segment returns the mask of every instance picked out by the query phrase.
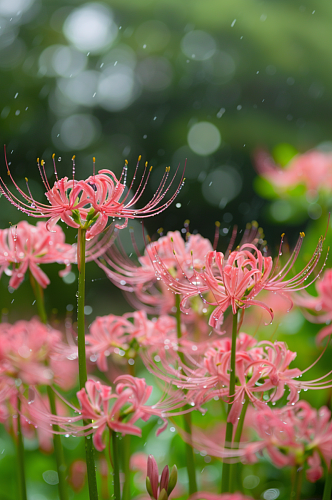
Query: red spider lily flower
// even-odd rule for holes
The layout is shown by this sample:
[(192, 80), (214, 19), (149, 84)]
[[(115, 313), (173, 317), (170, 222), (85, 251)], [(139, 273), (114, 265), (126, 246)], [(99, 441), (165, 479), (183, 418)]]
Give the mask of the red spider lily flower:
[[(86, 238), (90, 239), (100, 233), (106, 226), (109, 218), (124, 218), (124, 223), (115, 227), (122, 228), (127, 225), (128, 219), (143, 218), (158, 214), (167, 208), (173, 201), (179, 192), (184, 182), (183, 174), (175, 192), (170, 198), (168, 202), (163, 202), (164, 198), (174, 181), (176, 175), (168, 182), (170, 167), (167, 167), (157, 190), (150, 201), (142, 208), (134, 209), (134, 205), (139, 201), (146, 187), (152, 167), (148, 168), (146, 163), (145, 169), (137, 190), (133, 196), (128, 200), (138, 170), (140, 157), (137, 163), (132, 182), (128, 188), (128, 193), (124, 194), (127, 177), (127, 160), (125, 164), (119, 181), (112, 171), (104, 169), (84, 180), (77, 181), (74, 177), (75, 173), (75, 155), (73, 159), (73, 179), (63, 178), (59, 180), (53, 155), (54, 170), (56, 181), (52, 188), (49, 183), (45, 171), (45, 162), (37, 160), (39, 171), (46, 190), (45, 194), (50, 205), (38, 202), (33, 198), (27, 182), (28, 195), (15, 183), (6, 160), (7, 172), (22, 199), (17, 198), (9, 189), (0, 177), (0, 192), (17, 208), (28, 215), (38, 218), (48, 218), (47, 226), (50, 230), (60, 219), (68, 225), (75, 228), (87, 228)], [(95, 158), (92, 163), (95, 165)]]
[(284, 190), (288, 188), (293, 188), (300, 184), (304, 185), (311, 195), (315, 196), (319, 191), (328, 192), (332, 189), (332, 154), (314, 150), (309, 151), (301, 155), (297, 155), (283, 168), (275, 164), (272, 158), (264, 151), (261, 150), (256, 152), (255, 157), (256, 168), (259, 174), (266, 179), (279, 190)]
[(65, 269), (59, 273), (62, 277), (70, 271), (70, 265), (73, 255), (73, 249), (71, 245), (65, 243), (65, 237), (63, 231), (59, 226), (55, 225), (51, 234), (47, 229), (45, 222), (38, 222), (36, 226), (30, 225), (27, 221), (22, 221), (8, 229), (0, 230), (0, 278), (3, 271), (11, 276), (9, 284), (12, 288), (17, 289), (24, 279), (25, 273), (29, 270), (37, 282), (44, 288), (50, 283), (49, 279), (39, 266), (41, 264), (46, 264), (55, 262), (66, 265)]
[(310, 321), (314, 323), (330, 323), (322, 329), (317, 336), (317, 342), (320, 343), (325, 338), (332, 334), (332, 270), (330, 269), (325, 271), (325, 272), (320, 280), (316, 282), (316, 289), (319, 296), (314, 297), (304, 291), (301, 295), (295, 296), (294, 302), (298, 305), (306, 309), (312, 310), (314, 314), (305, 313), (305, 317)]
[[(62, 429), (64, 434), (83, 435), (93, 434), (93, 441), (97, 451), (102, 451), (105, 447), (103, 440), (103, 433), (108, 428), (120, 433), (141, 436), (141, 429), (134, 424), (140, 419), (146, 422), (152, 416), (157, 416), (162, 419), (164, 423), (157, 431), (157, 436), (168, 426), (163, 411), (159, 408), (159, 404), (152, 406), (146, 404), (152, 392), (152, 386), (147, 386), (144, 379), (135, 378), (129, 375), (119, 376), (115, 381), (115, 393), (110, 386), (103, 385), (100, 381), (87, 380), (85, 387), (76, 393), (82, 409), (76, 408), (67, 402), (65, 403), (80, 415), (71, 418), (52, 415), (45, 407), (43, 411), (33, 403), (29, 404), (33, 422), (38, 420), (39, 424), (52, 433), (50, 424), (57, 425)], [(83, 427), (76, 425), (78, 421), (87, 419), (93, 421)]]
[[(239, 417), (246, 397), (253, 406), (259, 409), (265, 409), (268, 402), (274, 404), (283, 397), (287, 386), (290, 392), (287, 398), (289, 405), (294, 406), (298, 401), (301, 390), (315, 390), (328, 388), (332, 387), (331, 371), (319, 378), (309, 381), (298, 380), (322, 357), (324, 351), (311, 366), (304, 370), (289, 367), (290, 363), (296, 358), (296, 353), (289, 351), (285, 343), (281, 342), (272, 343), (268, 342), (257, 343), (255, 339), (244, 333), (240, 333), (237, 339), (235, 358), (237, 379), (235, 385), (234, 394), (229, 395), (231, 344), (230, 338), (211, 342), (210, 347), (205, 348), (204, 357), (198, 356), (187, 345), (179, 346), (175, 349), (170, 344), (168, 349), (149, 350), (143, 351), (141, 356), (146, 367), (155, 375), (162, 380), (186, 392), (183, 397), (188, 404), (204, 413), (203, 405), (214, 398), (222, 399), (229, 403), (231, 398), (232, 407), (228, 416), (228, 421), (235, 425)], [(184, 355), (185, 363), (181, 362), (180, 351)]]
[[(43, 324), (38, 319), (33, 319), (29, 321), (18, 321), (14, 325), (3, 323), (0, 326), (0, 374), (7, 377), (20, 378), (24, 384), (31, 385), (38, 385), (42, 384), (49, 385), (55, 382), (62, 387), (67, 387), (75, 382), (76, 374), (68, 366), (71, 362), (65, 358), (65, 354), (60, 354), (65, 351), (62, 341), (62, 336), (61, 332)], [(66, 369), (67, 377), (63, 381), (63, 370)]]
[[(293, 252), (284, 266), (279, 270), (279, 256), (274, 266), (271, 257), (265, 257), (255, 245), (247, 243), (227, 256), (220, 252), (208, 252), (205, 259), (205, 267), (200, 270), (193, 268), (191, 273), (186, 273), (184, 269), (185, 282), (173, 276), (158, 253), (158, 248), (152, 246), (152, 253), (154, 257), (153, 264), (159, 278), (172, 290), (176, 293), (183, 295), (181, 306), (183, 313), (189, 309), (188, 299), (198, 295), (202, 298), (203, 302), (215, 307), (209, 321), (210, 326), (217, 329), (222, 324), (224, 312), (231, 306), (234, 315), (239, 309), (243, 310), (253, 305), (257, 305), (268, 312), (272, 321), (274, 312), (264, 303), (255, 298), (263, 290), (274, 292), (289, 298), (290, 293), (304, 289), (317, 279), (319, 274), (309, 282), (305, 283), (313, 272), (321, 256), (324, 238), (320, 238), (318, 244), (312, 257), (305, 267), (296, 276), (288, 277), (298, 256), (305, 233), (301, 233)], [(214, 299), (209, 301), (202, 295), (210, 292)], [(290, 299), (290, 308), (293, 303)]]
[(127, 257), (119, 241), (117, 245), (112, 245), (97, 263), (103, 269), (110, 280), (117, 286), (128, 293), (126, 298), (137, 308), (144, 308), (147, 313), (164, 315), (170, 313), (175, 304), (174, 296), (156, 273), (153, 261), (155, 260), (154, 254), (157, 250), (159, 256), (166, 268), (177, 280), (186, 281), (182, 272), (189, 272), (192, 268), (199, 269), (203, 268), (206, 254), (213, 250), (210, 241), (198, 234), (190, 234), (185, 241), (178, 230), (161, 237), (155, 242), (147, 245), (142, 256), (138, 254), (138, 264), (136, 264)]

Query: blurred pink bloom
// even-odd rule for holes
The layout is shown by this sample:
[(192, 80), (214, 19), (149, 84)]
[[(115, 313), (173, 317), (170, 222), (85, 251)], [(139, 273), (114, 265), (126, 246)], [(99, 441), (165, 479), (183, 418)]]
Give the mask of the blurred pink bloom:
[(159, 257), (163, 262), (164, 266), (177, 280), (185, 281), (183, 272), (187, 272), (193, 268), (200, 269), (204, 266), (205, 256), (208, 252), (213, 250), (210, 241), (198, 234), (191, 234), (185, 241), (178, 230), (161, 237), (156, 242), (147, 244), (143, 256), (138, 255), (139, 264), (136, 264), (127, 257), (119, 241), (119, 248), (115, 245), (109, 248), (107, 252), (97, 263), (103, 269), (110, 280), (120, 288), (127, 292), (131, 292), (134, 296), (127, 294), (128, 299), (136, 308), (143, 308), (150, 314), (167, 314), (171, 312), (175, 304), (174, 296), (156, 273), (154, 265), (154, 254), (157, 250)]
[[(49, 385), (55, 383), (62, 385), (61, 380), (63, 373), (58, 375), (59, 371), (66, 369), (71, 361), (67, 360), (61, 353), (64, 349), (62, 342), (62, 336), (61, 332), (43, 324), (37, 319), (33, 319), (29, 321), (19, 321), (12, 325), (5, 323), (0, 324), (0, 374), (16, 378), (20, 378), (25, 384), (32, 385), (44, 384)], [(75, 373), (62, 384), (68, 386), (68, 382), (73, 380)]]
[(317, 336), (317, 342), (319, 343), (326, 337), (332, 335), (332, 269), (327, 269), (320, 280), (316, 282), (316, 288), (318, 295), (317, 297), (313, 297), (304, 290), (301, 295), (297, 295), (294, 300), (296, 304), (304, 308), (312, 310), (314, 314), (305, 313), (305, 315), (308, 320), (314, 323), (327, 323), (327, 325), (321, 330)]
[(28, 195), (17, 185), (12, 176), (6, 159), (7, 172), (21, 198), (17, 198), (9, 189), (1, 177), (0, 192), (7, 198), (10, 203), (27, 215), (38, 218), (48, 218), (47, 227), (50, 231), (60, 219), (66, 224), (75, 228), (83, 227), (87, 229), (86, 238), (90, 239), (103, 231), (107, 224), (109, 218), (124, 218), (124, 224), (115, 226), (121, 228), (127, 225), (128, 219), (143, 218), (158, 214), (167, 208), (173, 201), (179, 192), (183, 184), (183, 174), (174, 194), (170, 198), (168, 202), (162, 202), (168, 192), (175, 178), (176, 173), (167, 185), (170, 167), (167, 167), (157, 190), (150, 201), (142, 208), (138, 209), (132, 208), (140, 199), (146, 187), (152, 167), (148, 169), (146, 163), (144, 171), (137, 190), (131, 198), (127, 200), (130, 195), (139, 165), (139, 160), (134, 171), (133, 179), (125, 195), (127, 175), (127, 160), (125, 164), (119, 181), (112, 171), (104, 169), (84, 180), (79, 181), (75, 180), (75, 156), (73, 156), (73, 179), (63, 178), (59, 180), (53, 154), (54, 171), (57, 180), (52, 188), (49, 183), (45, 171), (45, 162), (37, 160), (39, 171), (46, 190), (45, 195), (50, 205), (38, 202), (34, 199), (27, 182)]
[(76, 493), (80, 492), (83, 488), (86, 480), (86, 469), (87, 471), (86, 462), (83, 460), (75, 460), (71, 465), (69, 469), (69, 474), (68, 481), (70, 485), (75, 492)]
[(44, 222), (38, 222), (36, 227), (25, 221), (18, 222), (18, 224), (7, 229), (0, 230), (0, 278), (3, 271), (11, 276), (9, 284), (14, 289), (18, 288), (24, 279), (25, 273), (29, 270), (37, 282), (44, 288), (50, 283), (49, 279), (39, 266), (41, 264), (46, 264), (55, 262), (66, 265), (65, 269), (59, 273), (62, 277), (70, 271), (70, 263), (72, 260), (73, 250), (71, 246), (65, 243), (65, 237), (63, 231), (59, 226), (55, 225), (52, 232), (48, 231)]
[(258, 173), (276, 187), (284, 190), (288, 188), (293, 188), (302, 183), (313, 197), (320, 191), (329, 192), (332, 188), (332, 154), (314, 150), (309, 151), (301, 155), (297, 155), (283, 168), (275, 164), (272, 158), (264, 151), (258, 150), (255, 155), (255, 162)]
[[(229, 253), (228, 258), (220, 252), (207, 252), (204, 268), (197, 270), (193, 267), (189, 273), (182, 269), (186, 280), (181, 280), (173, 275), (167, 268), (158, 253), (158, 248), (152, 246), (153, 264), (159, 278), (174, 292), (182, 295), (181, 308), (184, 313), (189, 309), (188, 299), (198, 295), (202, 298), (203, 303), (216, 307), (210, 317), (209, 324), (214, 328), (219, 328), (223, 321), (223, 314), (230, 305), (234, 314), (240, 309), (244, 309), (252, 305), (256, 305), (267, 311), (273, 320), (273, 310), (255, 297), (263, 290), (272, 292), (289, 297), (290, 293), (304, 289), (317, 279), (318, 275), (307, 283), (304, 283), (312, 273), (318, 262), (321, 254), (324, 238), (321, 237), (313, 255), (305, 267), (298, 274), (288, 277), (298, 256), (305, 233), (301, 233), (293, 252), (284, 266), (279, 269), (279, 257), (274, 265), (271, 257), (265, 257), (255, 245), (249, 243), (242, 245), (239, 249)], [(209, 293), (213, 296), (211, 300), (207, 300), (203, 294)], [(292, 303), (290, 299), (290, 308)]]

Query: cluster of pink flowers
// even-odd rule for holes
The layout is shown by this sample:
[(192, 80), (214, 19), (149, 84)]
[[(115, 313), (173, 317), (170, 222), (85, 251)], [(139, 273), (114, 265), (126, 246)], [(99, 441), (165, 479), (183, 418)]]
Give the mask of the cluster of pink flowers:
[(288, 188), (293, 188), (300, 184), (304, 185), (309, 194), (313, 197), (320, 192), (330, 192), (332, 188), (332, 154), (323, 152), (318, 150), (312, 150), (305, 153), (297, 155), (283, 168), (275, 164), (273, 160), (265, 151), (260, 150), (255, 153), (255, 160), (256, 168), (259, 174), (273, 184), (278, 190), (285, 190)]

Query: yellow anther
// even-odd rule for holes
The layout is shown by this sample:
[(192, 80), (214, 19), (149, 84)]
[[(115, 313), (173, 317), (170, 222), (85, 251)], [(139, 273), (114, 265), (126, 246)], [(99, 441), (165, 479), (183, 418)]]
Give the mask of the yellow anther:
[(162, 227), (158, 229), (157, 232), (159, 234), (161, 234), (163, 232), (163, 228)]
[(184, 178), (183, 181), (184, 183), (186, 180), (186, 178)]
[(55, 153), (52, 154), (52, 159), (56, 158), (55, 157)]
[(124, 162), (127, 166), (128, 164), (128, 160), (126, 158)]
[(41, 163), (41, 166), (44, 166), (45, 162), (43, 159), (42, 159), (40, 163)]
[(37, 158), (37, 162), (38, 164), (40, 160), (38, 159), (40, 158)]
[(173, 250), (173, 254), (176, 255), (174, 248)]
[(149, 166), (148, 165), (148, 161), (145, 162), (145, 167)]
[(95, 161), (95, 157), (93, 157), (93, 161), (95, 164), (96, 159)]
[(142, 160), (141, 159), (141, 155), (138, 156), (138, 161)]
[(25, 181), (28, 182), (28, 178), (26, 177), (25, 176)]
[(76, 157), (77, 156), (73, 155), (72, 160), (75, 160)]
[(188, 219), (187, 218), (184, 222), (184, 225), (187, 226), (190, 224), (190, 220)]
[(153, 168), (153, 166), (151, 166), (149, 170), (151, 172)]
[(216, 221), (215, 224), (216, 227), (220, 227), (220, 225), (221, 225), (219, 221)]
[(172, 243), (174, 242), (173, 237), (170, 238)]
[(285, 234), (286, 233), (282, 233), (281, 236), (281, 238), (284, 238)]
[(256, 228), (258, 228), (258, 226), (259, 226), (257, 221), (252, 221), (252, 226)]
[(300, 237), (303, 238), (305, 237), (305, 233), (304, 232), (300, 232)]

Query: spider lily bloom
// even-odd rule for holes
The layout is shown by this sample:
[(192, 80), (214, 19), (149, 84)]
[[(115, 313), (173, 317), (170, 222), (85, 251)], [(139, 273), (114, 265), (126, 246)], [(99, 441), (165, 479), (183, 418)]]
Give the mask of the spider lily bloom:
[[(200, 270), (193, 269), (190, 274), (182, 270), (186, 279), (181, 281), (172, 275), (159, 257), (157, 247), (153, 252), (154, 258), (153, 263), (156, 271), (165, 284), (176, 293), (183, 295), (181, 307), (184, 312), (188, 309), (188, 300), (193, 297), (199, 295), (205, 303), (215, 307), (209, 319), (210, 326), (217, 329), (223, 322), (223, 314), (230, 306), (234, 315), (240, 309), (244, 310), (252, 305), (257, 305), (268, 312), (272, 321), (274, 312), (264, 303), (255, 298), (263, 290), (271, 291), (289, 297), (290, 293), (304, 289), (317, 279), (317, 276), (308, 283), (304, 283), (309, 277), (315, 268), (321, 256), (324, 237), (320, 238), (318, 244), (312, 257), (302, 271), (290, 278), (289, 274), (298, 256), (305, 233), (301, 233), (293, 252), (284, 266), (279, 270), (279, 256), (274, 266), (271, 257), (265, 257), (255, 245), (247, 243), (227, 256), (220, 252), (208, 252), (205, 261), (205, 267)], [(209, 301), (201, 295), (210, 292), (214, 300)], [(293, 303), (290, 299), (290, 308)]]
[[(201, 406), (215, 398), (222, 399), (232, 405), (227, 420), (234, 425), (238, 420), (246, 397), (253, 406), (259, 409), (265, 409), (268, 402), (274, 403), (282, 398), (287, 386), (290, 392), (287, 398), (289, 405), (294, 406), (298, 401), (301, 390), (317, 390), (332, 387), (331, 371), (322, 377), (309, 381), (303, 381), (301, 377), (319, 360), (322, 355), (309, 367), (302, 371), (297, 368), (289, 368), (290, 363), (296, 358), (296, 353), (289, 351), (285, 343), (281, 342), (263, 342), (259, 343), (250, 336), (244, 333), (240, 333), (237, 338), (235, 360), (237, 378), (234, 389), (234, 394), (229, 394), (231, 355), (231, 341), (227, 338), (212, 342), (210, 346), (205, 349), (204, 357), (197, 356), (188, 348), (180, 348), (176, 350), (170, 345), (168, 350), (143, 351), (142, 358), (145, 365), (152, 373), (162, 380), (186, 392), (185, 399), (192, 408), (205, 412)], [(178, 351), (182, 351), (186, 361), (182, 363)]]
[(177, 280), (184, 281), (184, 272), (189, 272), (192, 268), (201, 269), (204, 265), (205, 255), (213, 249), (210, 241), (198, 234), (189, 236), (185, 242), (179, 231), (175, 231), (159, 238), (156, 242), (150, 243), (145, 248), (144, 255), (138, 255), (138, 266), (127, 257), (120, 243), (109, 248), (105, 255), (96, 263), (103, 269), (110, 280), (117, 286), (127, 292), (133, 293), (134, 298), (127, 293), (128, 300), (137, 308), (144, 308), (149, 314), (167, 314), (171, 312), (175, 302), (173, 294), (167, 288), (154, 268), (155, 252), (159, 256), (168, 272)]
[[(60, 354), (63, 349), (62, 338), (62, 333), (43, 324), (37, 318), (30, 321), (19, 321), (12, 325), (5, 323), (0, 324), (0, 374), (15, 378), (20, 378), (24, 384), (31, 385), (38, 385), (42, 384), (49, 385), (55, 382), (61, 385), (61, 375), (57, 376), (58, 370), (62, 370), (70, 361), (66, 360)], [(58, 363), (54, 363), (52, 358), (56, 359)], [(48, 363), (52, 368), (46, 366)], [(68, 378), (65, 382), (68, 384)]]
[[(316, 282), (316, 289), (319, 296), (314, 297), (307, 293), (305, 291), (295, 297), (294, 301), (297, 305), (306, 309), (312, 310), (314, 314), (306, 312), (305, 315), (308, 320), (314, 323), (331, 323), (332, 319), (332, 270), (330, 269), (325, 271), (325, 272), (320, 280)], [(332, 335), (332, 324), (329, 324), (321, 330), (317, 336), (317, 340), (319, 344), (325, 337)]]
[[(314, 409), (305, 401), (300, 401), (293, 409), (285, 408), (257, 413), (254, 427), (260, 439), (256, 444), (257, 448), (256, 452), (265, 449), (276, 467), (290, 466), (294, 465), (301, 466), (307, 464), (309, 467), (306, 472), (307, 479), (313, 483), (323, 476), (322, 458), (329, 469), (332, 458), (332, 430), (331, 413), (325, 406), (318, 410)], [(250, 459), (255, 460), (252, 454)], [(246, 447), (243, 448), (246, 454)]]
[(48, 231), (44, 222), (38, 222), (36, 226), (31, 225), (24, 221), (18, 222), (18, 224), (7, 229), (0, 230), (0, 277), (3, 271), (11, 276), (9, 284), (12, 288), (17, 289), (24, 279), (25, 273), (29, 270), (41, 287), (45, 288), (50, 283), (49, 279), (39, 266), (41, 264), (46, 264), (55, 262), (66, 265), (66, 268), (59, 273), (62, 277), (70, 271), (70, 263), (72, 259), (73, 251), (71, 245), (65, 243), (65, 237), (63, 231), (59, 226), (55, 225), (52, 234)]
[[(158, 214), (164, 210), (172, 203), (179, 192), (184, 182), (183, 175), (175, 192), (170, 198), (168, 202), (162, 202), (174, 181), (176, 173), (168, 183), (170, 167), (167, 167), (157, 190), (150, 201), (142, 208), (138, 209), (132, 208), (140, 199), (146, 187), (152, 167), (148, 168), (146, 163), (143, 175), (139, 183), (138, 189), (132, 197), (128, 199), (138, 170), (139, 160), (137, 163), (133, 179), (128, 189), (128, 194), (124, 193), (126, 187), (127, 171), (127, 160), (125, 164), (119, 181), (112, 171), (104, 169), (84, 180), (75, 181), (75, 155), (73, 159), (73, 179), (65, 177), (59, 180), (53, 155), (54, 170), (56, 181), (52, 188), (45, 174), (45, 162), (37, 160), (39, 171), (46, 190), (45, 195), (50, 205), (38, 202), (34, 199), (27, 183), (28, 195), (15, 183), (6, 160), (7, 172), (22, 199), (17, 198), (9, 189), (0, 177), (0, 192), (17, 208), (28, 215), (38, 218), (48, 218), (47, 226), (50, 230), (60, 219), (69, 226), (76, 228), (83, 228), (87, 230), (86, 238), (89, 239), (98, 234), (106, 227), (109, 217), (116, 218), (124, 218), (124, 224), (115, 226), (121, 228), (127, 225), (128, 219), (143, 218)], [(95, 167), (95, 158), (92, 163)]]
[(304, 185), (313, 198), (320, 191), (328, 193), (332, 188), (332, 154), (314, 150), (309, 151), (301, 155), (297, 155), (290, 161), (288, 165), (283, 168), (275, 164), (272, 158), (265, 152), (260, 150), (256, 152), (255, 157), (256, 168), (259, 174), (266, 179), (279, 190), (291, 189), (300, 184)]

